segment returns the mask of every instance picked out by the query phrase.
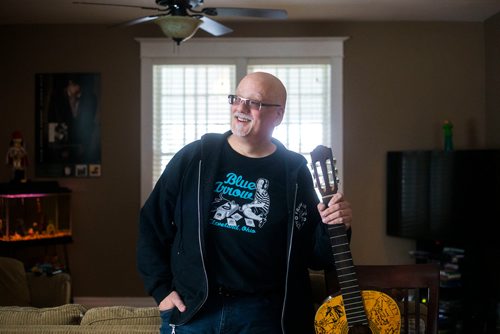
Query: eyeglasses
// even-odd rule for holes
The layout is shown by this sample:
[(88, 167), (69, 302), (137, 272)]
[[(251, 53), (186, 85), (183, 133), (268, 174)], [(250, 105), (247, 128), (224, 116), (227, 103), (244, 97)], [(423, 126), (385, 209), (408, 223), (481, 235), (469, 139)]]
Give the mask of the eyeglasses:
[(260, 111), (262, 107), (281, 107), (281, 105), (277, 104), (271, 104), (263, 103), (260, 101), (244, 98), (240, 97), (236, 95), (228, 95), (228, 101), (230, 105), (234, 105), (235, 104), (239, 105), (243, 104), (247, 106), (251, 109)]

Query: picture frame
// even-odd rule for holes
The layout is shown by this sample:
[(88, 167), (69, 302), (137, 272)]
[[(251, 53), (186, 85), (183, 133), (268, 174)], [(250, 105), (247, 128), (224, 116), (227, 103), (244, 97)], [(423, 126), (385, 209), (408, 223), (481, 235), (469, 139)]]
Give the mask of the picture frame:
[(39, 73), (35, 75), (36, 110), (35, 173), (37, 177), (96, 177), (101, 175), (99, 166), (98, 172), (89, 173), (90, 165), (101, 165), (101, 134), (100, 113), (101, 78), (99, 73)]
[(97, 177), (101, 176), (101, 165), (99, 164), (90, 164), (89, 167), (89, 176), (92, 177)]
[(82, 164), (77, 164), (79, 165), (75, 165), (75, 175), (78, 177), (84, 177), (88, 176), (88, 165)]

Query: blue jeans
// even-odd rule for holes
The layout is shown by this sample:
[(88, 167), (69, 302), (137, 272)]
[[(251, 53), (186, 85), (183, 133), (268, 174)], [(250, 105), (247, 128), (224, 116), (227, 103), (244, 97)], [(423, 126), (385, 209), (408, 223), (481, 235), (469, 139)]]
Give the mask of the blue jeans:
[(160, 330), (160, 334), (168, 334), (172, 333), (179, 334), (281, 334), (281, 299), (274, 296), (238, 296), (240, 297), (217, 295), (210, 295), (203, 307), (188, 323), (172, 328), (169, 323), (171, 311), (164, 311), (160, 312), (162, 323)]

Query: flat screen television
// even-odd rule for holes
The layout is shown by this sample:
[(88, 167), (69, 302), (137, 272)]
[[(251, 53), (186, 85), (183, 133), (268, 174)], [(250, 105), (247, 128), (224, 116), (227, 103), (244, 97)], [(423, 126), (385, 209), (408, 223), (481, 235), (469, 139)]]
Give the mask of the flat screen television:
[(418, 240), (439, 241), (461, 243), (477, 236), (481, 232), (481, 238), (493, 238), (495, 224), (497, 228), (500, 221), (500, 150), (463, 150), (450, 152), (436, 151), (421, 151), (387, 152), (387, 190), (386, 195), (387, 235)]

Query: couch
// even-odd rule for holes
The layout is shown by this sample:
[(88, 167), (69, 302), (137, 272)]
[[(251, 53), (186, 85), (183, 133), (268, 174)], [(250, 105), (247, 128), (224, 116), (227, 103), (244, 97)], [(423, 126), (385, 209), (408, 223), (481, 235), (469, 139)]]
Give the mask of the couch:
[[(22, 262), (12, 258), (0, 257), (0, 334), (19, 333), (38, 333), (42, 334), (61, 333), (159, 333), (161, 319), (157, 307), (140, 307), (118, 306), (94, 307), (88, 308), (83, 305), (71, 303), (71, 284), (70, 276), (64, 273), (53, 275), (38, 275), (31, 273), (26, 273)], [(311, 271), (310, 274), (316, 308), (320, 305), (326, 294), (323, 273)]]
[(157, 307), (139, 307), (117, 306), (87, 308), (79, 304), (67, 304), (59, 306), (43, 308), (16, 306), (6, 306), (0, 307), (0, 334), (19, 333), (36, 333), (41, 334), (64, 333), (102, 333), (115, 334), (132, 333), (159, 333), (161, 319)]
[[(158, 334), (161, 320), (157, 307), (142, 307), (112, 306), (87, 308), (79, 304), (66, 304), (62, 306), (38, 308), (34, 307), (6, 306), (0, 307), (0, 334), (29, 333), (49, 334), (54, 333), (104, 333), (108, 334), (119, 333), (154, 333)], [(316, 308), (320, 305), (325, 295), (324, 282), (324, 277), (321, 272), (311, 272), (311, 278)]]

